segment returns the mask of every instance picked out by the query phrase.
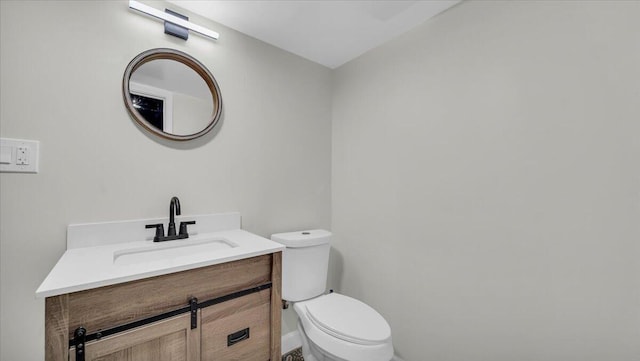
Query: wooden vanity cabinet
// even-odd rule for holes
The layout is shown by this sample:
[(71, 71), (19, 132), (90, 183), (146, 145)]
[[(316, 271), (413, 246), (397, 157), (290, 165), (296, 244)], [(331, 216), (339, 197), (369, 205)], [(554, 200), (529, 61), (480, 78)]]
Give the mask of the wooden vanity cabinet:
[[(152, 361), (233, 361), (280, 361), (281, 313), (281, 252), (150, 278), (47, 298), (45, 305), (45, 361), (76, 361), (76, 348), (69, 343), (78, 327), (84, 327), (88, 335), (189, 307), (189, 300), (194, 297), (204, 306), (197, 310), (197, 328), (192, 328), (192, 312), (183, 313), (86, 342), (84, 346), (84, 356), (86, 361)], [(211, 300), (216, 300), (211, 304), (206, 303)]]

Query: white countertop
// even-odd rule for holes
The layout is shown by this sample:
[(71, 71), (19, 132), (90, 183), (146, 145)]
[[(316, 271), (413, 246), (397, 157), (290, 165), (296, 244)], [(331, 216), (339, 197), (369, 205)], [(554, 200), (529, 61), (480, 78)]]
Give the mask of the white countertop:
[[(138, 238), (143, 240), (97, 245), (94, 238), (90, 246), (70, 248), (66, 251), (37, 290), (35, 295), (41, 298), (117, 284), (130, 281), (218, 264), (282, 251), (285, 246), (249, 232), (237, 228), (196, 234), (187, 239), (153, 243), (150, 239)], [(115, 222), (108, 224), (93, 224), (104, 230), (105, 226), (114, 227)], [(151, 220), (128, 221), (143, 224)], [(204, 230), (214, 228), (200, 227)], [(141, 231), (146, 235), (149, 231)], [(197, 219), (202, 222), (200, 215)], [(237, 223), (239, 227), (239, 214)]]

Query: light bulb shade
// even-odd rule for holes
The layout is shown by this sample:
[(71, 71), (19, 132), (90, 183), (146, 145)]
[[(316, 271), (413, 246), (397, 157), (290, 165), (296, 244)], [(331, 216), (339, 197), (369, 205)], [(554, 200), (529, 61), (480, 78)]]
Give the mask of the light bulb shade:
[(166, 21), (188, 29), (199, 34), (210, 38), (216, 40), (220, 37), (218, 33), (178, 17), (133, 0), (129, 0), (129, 6), (130, 8), (146, 14), (158, 19)]

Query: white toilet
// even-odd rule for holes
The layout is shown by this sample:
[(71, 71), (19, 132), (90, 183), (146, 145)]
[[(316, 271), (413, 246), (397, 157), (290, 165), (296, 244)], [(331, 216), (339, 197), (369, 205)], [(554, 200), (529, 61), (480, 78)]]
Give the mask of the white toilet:
[(324, 294), (327, 277), (331, 233), (325, 230), (304, 231), (275, 234), (270, 239), (284, 245), (282, 271), (282, 298), (294, 304), (294, 308), (298, 316), (298, 327), (302, 340), (303, 358), (307, 361), (390, 361), (393, 357), (393, 349), (390, 327), (384, 318), (372, 308), (359, 300), (335, 293)]

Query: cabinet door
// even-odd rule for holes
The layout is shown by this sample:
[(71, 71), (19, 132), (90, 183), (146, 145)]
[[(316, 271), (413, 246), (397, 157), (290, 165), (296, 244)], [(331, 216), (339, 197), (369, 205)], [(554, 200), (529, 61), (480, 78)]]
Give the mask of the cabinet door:
[[(190, 330), (190, 314), (183, 315), (157, 322), (99, 340), (86, 343), (85, 348), (85, 361), (200, 361), (199, 349), (200, 329)], [(70, 360), (75, 361), (75, 349), (73, 346), (69, 352)]]
[(266, 361), (270, 359), (270, 304), (271, 290), (267, 289), (216, 305), (201, 309), (202, 324), (201, 349), (202, 361)]

